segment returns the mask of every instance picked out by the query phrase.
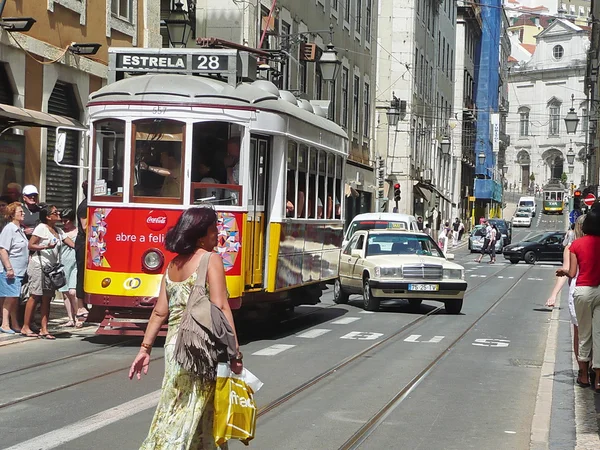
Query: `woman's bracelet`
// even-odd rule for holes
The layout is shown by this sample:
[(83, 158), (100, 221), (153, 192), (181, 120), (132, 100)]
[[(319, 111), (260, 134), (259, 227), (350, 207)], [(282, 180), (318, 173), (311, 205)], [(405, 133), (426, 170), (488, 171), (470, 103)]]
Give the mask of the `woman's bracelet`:
[(147, 350), (151, 350), (152, 348), (152, 344), (143, 343), (142, 341), (141, 346), (141, 347), (147, 349)]
[(238, 351), (235, 357), (231, 359), (241, 361), (243, 359), (243, 355), (242, 352)]

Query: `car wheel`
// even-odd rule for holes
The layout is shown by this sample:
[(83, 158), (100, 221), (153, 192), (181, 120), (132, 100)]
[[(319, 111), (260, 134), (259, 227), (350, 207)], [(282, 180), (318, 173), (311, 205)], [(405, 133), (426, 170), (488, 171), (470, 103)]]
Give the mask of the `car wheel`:
[(459, 299), (461, 300), (454, 300), (446, 301), (445, 304), (445, 309), (447, 313), (452, 314), (459, 314), (461, 311), (463, 304), (463, 299)]
[(516, 259), (512, 258), (514, 259), (510, 259), (511, 264), (515, 264), (519, 263), (519, 259)]
[(363, 282), (363, 299), (364, 309), (368, 311), (378, 311), (379, 309), (380, 300), (372, 295), (372, 292), (370, 286), (370, 280), (368, 276), (365, 276)]
[(535, 264), (535, 263), (537, 259), (535, 254), (533, 251), (529, 251), (524, 255), (524, 259), (526, 263), (531, 264)]
[(413, 308), (419, 308), (422, 303), (422, 299), (409, 299), (408, 301), (410, 306)]
[(348, 301), (349, 295), (343, 291), (340, 280), (336, 279), (334, 283), (333, 294), (334, 292), (334, 297), (333, 299), (336, 304), (346, 304)]

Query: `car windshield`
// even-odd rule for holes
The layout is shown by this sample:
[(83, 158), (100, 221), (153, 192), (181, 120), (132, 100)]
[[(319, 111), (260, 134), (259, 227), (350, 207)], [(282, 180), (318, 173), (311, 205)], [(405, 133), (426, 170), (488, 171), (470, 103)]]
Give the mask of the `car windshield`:
[(408, 230), (406, 222), (395, 221), (379, 220), (362, 220), (360, 221), (356, 221), (351, 224), (348, 234), (347, 239), (349, 239), (353, 236), (355, 232), (364, 230), (383, 229), (387, 229), (400, 230), (404, 231)]
[(532, 207), (534, 206), (534, 202), (532, 201), (521, 201), (519, 204), (519, 206), (524, 207)]
[(439, 257), (444, 258), (443, 254), (432, 239), (428, 235), (381, 233), (383, 234), (374, 234), (369, 236), (366, 256), (381, 255), (422, 255)]
[(526, 242), (540, 242), (552, 234), (550, 233), (545, 233), (541, 234), (535, 235), (534, 236), (527, 239), (526, 238)]

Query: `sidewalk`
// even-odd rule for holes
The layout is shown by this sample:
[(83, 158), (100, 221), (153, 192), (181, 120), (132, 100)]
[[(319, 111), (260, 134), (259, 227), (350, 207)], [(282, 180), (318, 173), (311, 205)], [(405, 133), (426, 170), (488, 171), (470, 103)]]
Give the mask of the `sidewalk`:
[[(63, 326), (68, 320), (63, 300), (61, 299), (54, 299), (51, 303), (50, 311), (49, 330), (50, 334), (57, 336), (73, 335), (74, 336), (91, 336), (95, 334), (98, 324), (86, 323), (82, 328), (68, 327)], [(15, 344), (39, 339), (35, 337), (27, 337), (20, 334), (15, 334), (11, 335), (2, 333), (0, 336), (0, 347), (7, 345)], [(36, 322), (39, 326), (39, 309), (36, 313)]]

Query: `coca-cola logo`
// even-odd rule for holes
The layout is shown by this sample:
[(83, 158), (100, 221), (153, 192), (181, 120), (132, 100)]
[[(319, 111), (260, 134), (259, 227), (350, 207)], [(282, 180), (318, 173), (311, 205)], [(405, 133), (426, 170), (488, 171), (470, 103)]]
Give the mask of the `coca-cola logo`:
[(148, 214), (146, 221), (148, 228), (154, 231), (159, 231), (165, 228), (167, 224), (167, 217), (165, 213), (161, 211), (157, 211), (151, 210)]

